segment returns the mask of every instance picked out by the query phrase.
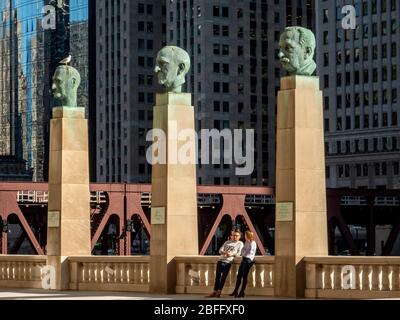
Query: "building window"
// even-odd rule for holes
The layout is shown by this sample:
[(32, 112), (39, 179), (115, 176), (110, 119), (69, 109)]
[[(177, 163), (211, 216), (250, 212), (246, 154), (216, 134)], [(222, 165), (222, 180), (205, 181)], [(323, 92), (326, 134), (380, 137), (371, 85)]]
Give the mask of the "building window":
[(220, 13), (220, 7), (218, 6), (213, 6), (213, 16), (215, 17), (219, 17)]
[(213, 25), (213, 35), (215, 36), (219, 36), (220, 34), (220, 26), (218, 25)]
[(222, 36), (227, 37), (229, 37), (229, 26), (222, 26)]

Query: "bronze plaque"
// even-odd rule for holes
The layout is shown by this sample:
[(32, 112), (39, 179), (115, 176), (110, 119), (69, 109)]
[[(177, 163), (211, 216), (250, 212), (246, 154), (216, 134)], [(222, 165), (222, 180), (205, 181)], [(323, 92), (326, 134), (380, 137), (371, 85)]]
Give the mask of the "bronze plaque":
[(276, 206), (276, 221), (280, 222), (284, 222), (293, 221), (293, 202), (287, 202), (283, 203), (277, 203)]
[(164, 207), (152, 207), (151, 210), (151, 224), (154, 225), (165, 225), (166, 222), (165, 215), (166, 208)]
[(60, 211), (48, 211), (48, 227), (51, 228), (59, 228), (60, 226)]

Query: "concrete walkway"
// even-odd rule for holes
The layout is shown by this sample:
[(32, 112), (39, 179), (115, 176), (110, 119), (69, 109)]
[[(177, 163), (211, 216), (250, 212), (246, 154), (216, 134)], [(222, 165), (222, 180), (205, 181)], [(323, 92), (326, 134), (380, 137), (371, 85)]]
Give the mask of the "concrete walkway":
[(74, 292), (76, 291), (59, 292), (55, 291), (51, 292), (43, 290), (21, 289), (0, 289), (0, 300), (202, 300), (206, 301), (219, 300), (233, 300), (237, 301), (250, 300), (278, 300), (270, 297), (247, 297), (243, 299), (235, 299), (225, 294), (221, 299), (214, 299), (206, 298), (202, 295), (156, 295), (136, 293), (118, 292)]

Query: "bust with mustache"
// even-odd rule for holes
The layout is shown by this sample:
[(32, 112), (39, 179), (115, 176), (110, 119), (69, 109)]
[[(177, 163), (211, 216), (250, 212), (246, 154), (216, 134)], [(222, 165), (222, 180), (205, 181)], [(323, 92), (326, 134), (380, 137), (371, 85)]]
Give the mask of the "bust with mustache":
[(280, 51), (278, 56), (283, 67), (288, 71), (289, 75), (298, 75), (311, 76), (314, 72), (316, 68), (316, 64), (313, 59), (315, 53), (316, 43), (315, 36), (311, 30), (301, 27), (296, 26), (294, 27), (287, 27), (282, 34), (279, 43)]

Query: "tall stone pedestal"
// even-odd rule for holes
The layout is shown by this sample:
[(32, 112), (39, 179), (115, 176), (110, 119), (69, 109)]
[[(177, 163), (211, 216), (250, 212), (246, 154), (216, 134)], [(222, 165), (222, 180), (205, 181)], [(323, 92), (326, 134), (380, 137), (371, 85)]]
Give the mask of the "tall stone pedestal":
[(305, 284), (305, 273), (303, 260), (304, 256), (319, 255), (328, 255), (326, 193), (322, 93), (319, 88), (319, 77), (289, 76), (281, 79), (281, 90), (278, 95), (277, 138), (276, 207), (275, 260), (275, 296), (295, 298), (304, 296)]
[[(150, 274), (151, 278), (150, 291), (154, 293), (166, 294), (175, 292), (176, 270), (173, 260), (176, 255), (198, 255), (197, 193), (196, 186), (196, 167), (195, 163), (196, 155), (196, 141), (194, 137), (195, 127), (194, 109), (191, 105), (191, 94), (165, 93), (167, 94), (157, 94), (153, 117), (154, 124), (153, 129), (161, 129), (166, 135), (165, 145), (166, 161), (162, 164), (153, 164), (152, 173), (152, 214), (151, 247), (150, 251), (151, 259)], [(179, 141), (178, 135), (184, 133), (190, 134), (183, 141)], [(179, 159), (179, 153), (184, 153), (184, 159)], [(187, 165), (180, 162), (184, 160)]]
[(49, 182), (48, 221), (47, 246), (48, 265), (55, 267), (56, 275), (55, 290), (69, 290), (69, 272), (66, 260), (67, 256), (91, 255), (90, 210), (89, 170), (88, 147), (88, 122), (85, 118), (85, 108), (53, 108), (53, 118), (50, 125), (50, 149)]

